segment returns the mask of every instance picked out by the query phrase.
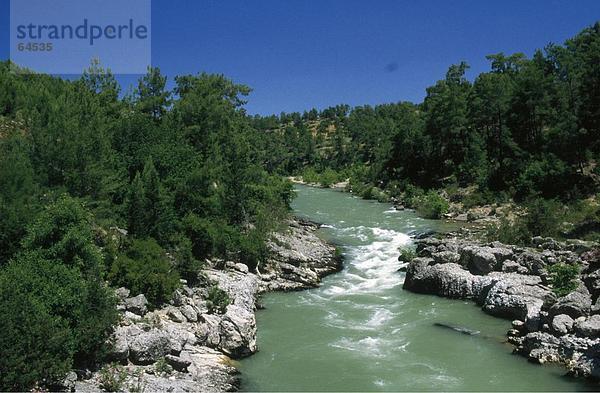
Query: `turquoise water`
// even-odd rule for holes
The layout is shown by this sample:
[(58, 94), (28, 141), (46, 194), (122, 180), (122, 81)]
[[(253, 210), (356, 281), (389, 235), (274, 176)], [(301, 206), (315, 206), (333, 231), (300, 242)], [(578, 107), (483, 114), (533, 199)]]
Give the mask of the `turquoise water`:
[[(243, 379), (242, 389), (248, 391), (562, 391), (588, 390), (592, 387), (564, 376), (561, 368), (535, 365), (512, 353), (512, 347), (504, 341), (510, 322), (485, 315), (474, 303), (413, 294), (402, 290), (404, 274), (398, 272), (397, 249), (410, 244), (409, 231), (427, 229), (446, 230), (449, 224), (417, 218), (414, 213), (395, 211), (391, 205), (362, 200), (342, 192), (298, 186), (293, 207), (296, 214), (324, 224), (319, 233), (322, 237), (339, 245), (345, 255), (345, 266), (342, 272), (325, 278), (320, 288), (301, 292), (268, 294), (261, 300), (266, 309), (257, 313), (259, 353), (240, 362)], [(481, 335), (471, 336), (434, 326), (436, 322), (458, 325), (481, 331)]]

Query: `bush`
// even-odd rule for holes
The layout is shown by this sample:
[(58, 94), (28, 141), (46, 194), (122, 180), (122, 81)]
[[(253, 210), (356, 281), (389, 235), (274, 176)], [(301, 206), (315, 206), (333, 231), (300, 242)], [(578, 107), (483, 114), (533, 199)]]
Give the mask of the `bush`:
[(117, 320), (114, 298), (99, 280), (86, 280), (76, 268), (63, 265), (60, 261), (46, 261), (39, 253), (32, 252), (19, 256), (0, 273), (0, 350), (0, 390), (26, 390), (38, 383), (49, 385), (60, 380), (75, 363), (91, 363), (103, 347)]
[(198, 280), (198, 274), (202, 267), (202, 263), (193, 256), (192, 249), (192, 244), (189, 238), (182, 236), (177, 240), (177, 244), (174, 251), (174, 255), (176, 262), (176, 268), (180, 276), (181, 277), (188, 281), (189, 284), (195, 284)]
[(505, 244), (528, 245), (531, 241), (531, 234), (523, 222), (518, 220), (517, 222), (513, 223), (503, 217), (498, 225), (489, 225), (486, 231), (486, 236), (489, 241), (498, 241)]
[(154, 370), (156, 374), (163, 377), (171, 375), (173, 372), (173, 367), (170, 365), (168, 363), (164, 357), (160, 358), (154, 365)]
[(524, 217), (524, 223), (532, 236), (540, 236), (555, 237), (561, 235), (561, 226), (565, 215), (564, 206), (555, 200), (547, 200), (539, 198), (531, 201), (526, 205), (527, 209), (527, 213)]
[(423, 197), (419, 198), (416, 204), (416, 209), (420, 215), (421, 215), (425, 218), (433, 219), (437, 219), (441, 218), (443, 214), (447, 213), (449, 207), (449, 203), (441, 196), (435, 191), (431, 190)]
[(118, 392), (123, 390), (125, 382), (127, 378), (127, 373), (123, 366), (114, 363), (106, 365), (100, 369), (99, 374), (98, 381), (100, 386), (104, 391), (111, 392)]
[(522, 172), (516, 182), (516, 198), (523, 199), (532, 196), (541, 196), (547, 198), (557, 197), (565, 194), (566, 190), (572, 190), (574, 185), (573, 183), (577, 178), (571, 168), (563, 161), (551, 154), (540, 160), (530, 162)]
[(255, 272), (259, 262), (265, 260), (268, 254), (268, 249), (264, 238), (260, 232), (256, 230), (252, 230), (247, 233), (237, 237), (238, 241), (239, 256), (238, 260), (248, 266), (250, 271)]
[(420, 200), (422, 199), (425, 193), (421, 188), (414, 186), (410, 184), (407, 184), (404, 190), (404, 195), (403, 200), (405, 205), (410, 208), (415, 208)]
[(417, 256), (415, 251), (411, 248), (404, 248), (400, 250), (400, 255), (398, 259), (399, 261), (404, 262), (409, 262), (413, 260)]
[(58, 260), (67, 265), (78, 268), (85, 274), (95, 275), (100, 274), (104, 267), (101, 253), (98, 247), (93, 243), (92, 218), (90, 214), (77, 199), (67, 196), (60, 196), (57, 201), (49, 205), (34, 221), (28, 228), (27, 234), (22, 243), (23, 249), (32, 251), (38, 250), (45, 259)]
[(152, 305), (156, 306), (168, 300), (179, 283), (179, 277), (176, 271), (172, 267), (164, 251), (154, 239), (140, 240), (135, 239), (125, 252), (119, 255), (113, 264), (109, 275), (109, 279), (112, 284), (116, 286), (124, 286), (131, 290), (133, 295), (144, 294)]
[(184, 218), (183, 223), (184, 233), (192, 241), (192, 253), (195, 258), (202, 260), (212, 256), (217, 256), (226, 257), (228, 250), (235, 250), (235, 243), (238, 232), (236, 229), (219, 220), (210, 220), (206, 218), (201, 218), (191, 212)]
[(228, 294), (217, 286), (213, 285), (209, 290), (207, 298), (207, 306), (209, 313), (214, 313), (216, 312), (221, 313), (225, 313), (227, 307), (231, 302)]
[(535, 199), (529, 202), (526, 206), (526, 213), (511, 222), (505, 218), (501, 219), (499, 226), (488, 227), (487, 236), (489, 240), (497, 240), (506, 244), (529, 245), (532, 237), (536, 236), (553, 237), (561, 237), (562, 233), (561, 229), (562, 223), (565, 217), (565, 210), (563, 205), (554, 200)]
[(577, 287), (577, 283), (576, 279), (579, 273), (579, 267), (576, 265), (568, 265), (563, 263), (559, 263), (551, 266), (547, 269), (550, 274), (550, 280), (554, 292), (559, 296), (564, 296), (574, 291)]

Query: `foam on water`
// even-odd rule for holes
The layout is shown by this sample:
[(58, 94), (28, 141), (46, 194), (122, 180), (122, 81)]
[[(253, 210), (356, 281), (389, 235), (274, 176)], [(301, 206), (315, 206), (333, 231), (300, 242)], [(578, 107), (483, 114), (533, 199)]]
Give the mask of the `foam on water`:
[(401, 264), (397, 259), (398, 249), (410, 243), (410, 237), (403, 233), (392, 230), (375, 227), (371, 228), (362, 226), (339, 229), (343, 233), (364, 241), (372, 239), (369, 244), (352, 247), (347, 250), (349, 265), (343, 273), (344, 277), (340, 280), (338, 285), (333, 285), (324, 290), (324, 294), (332, 296), (353, 294), (378, 293), (402, 284), (402, 277), (396, 273)]

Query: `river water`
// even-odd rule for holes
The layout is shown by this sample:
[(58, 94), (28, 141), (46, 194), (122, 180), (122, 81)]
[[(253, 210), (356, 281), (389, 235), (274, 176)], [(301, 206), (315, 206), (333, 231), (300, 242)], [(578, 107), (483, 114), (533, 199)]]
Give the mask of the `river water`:
[[(293, 204), (295, 214), (325, 224), (319, 231), (322, 237), (335, 243), (342, 249), (345, 259), (344, 271), (324, 278), (321, 288), (301, 292), (268, 294), (261, 300), (266, 309), (257, 313), (259, 353), (240, 362), (243, 379), (242, 389), (248, 391), (529, 391), (566, 391), (587, 390), (593, 387), (563, 376), (564, 370), (558, 367), (534, 365), (511, 353), (512, 347), (504, 341), (510, 322), (485, 315), (474, 303), (415, 294), (402, 290), (404, 273), (398, 273), (398, 248), (412, 243), (407, 233), (416, 230), (445, 230), (448, 224), (418, 218), (413, 212), (395, 211), (391, 205), (363, 200), (338, 191), (297, 186), (297, 197)], [(472, 336), (435, 326), (434, 322), (456, 325), (480, 331), (480, 335)]]

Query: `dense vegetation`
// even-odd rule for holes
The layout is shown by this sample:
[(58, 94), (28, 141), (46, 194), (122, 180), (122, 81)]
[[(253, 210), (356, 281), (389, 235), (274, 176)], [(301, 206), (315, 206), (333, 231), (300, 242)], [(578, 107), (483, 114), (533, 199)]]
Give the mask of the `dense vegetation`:
[(154, 306), (166, 301), (179, 283), (179, 278), (196, 279), (202, 262), (210, 256), (239, 261), (254, 269), (266, 256), (265, 238), (287, 212), (292, 193), (289, 182), (269, 174), (260, 166), (264, 152), (255, 147), (256, 133), (242, 107), (248, 88), (217, 75), (178, 76), (174, 92), (165, 90), (166, 79), (156, 68), (140, 79), (138, 89), (119, 98), (119, 87), (113, 76), (96, 62), (79, 80), (69, 81), (43, 75), (27, 74), (8, 63), (0, 64), (0, 251), (0, 351), (0, 390), (27, 390), (36, 383), (53, 384), (73, 366), (95, 363), (116, 319), (115, 302), (105, 283), (129, 288), (133, 295), (143, 292)]
[(528, 59), (522, 54), (490, 54), (491, 71), (478, 75), (472, 83), (464, 75), (469, 66), (464, 62), (450, 66), (445, 78), (428, 88), (423, 104), (402, 103), (350, 108), (344, 105), (326, 109), (253, 119), (255, 126), (271, 133), (273, 157), (266, 164), (270, 169), (291, 175), (303, 175), (307, 181), (329, 184), (349, 178), (351, 189), (367, 197), (380, 200), (382, 189), (392, 196), (407, 192), (417, 208), (421, 205), (428, 216), (437, 215), (443, 208), (438, 201), (424, 199), (419, 188), (436, 189), (475, 185), (477, 190), (465, 204), (475, 205), (513, 198), (520, 202), (538, 198), (572, 201), (594, 194), (597, 190), (600, 168), (597, 164), (600, 154), (600, 22), (560, 45), (549, 45)]
[[(291, 185), (280, 175), (304, 175), (305, 179), (327, 185), (349, 178), (351, 190), (374, 200), (400, 195), (426, 217), (440, 217), (448, 208), (448, 200), (433, 190), (444, 188), (448, 198), (457, 187), (475, 186), (477, 191), (461, 201), (468, 206), (511, 198), (528, 203), (529, 209), (517, 222), (508, 222), (495, 229), (497, 237), (518, 243), (536, 233), (558, 233), (562, 217), (577, 215), (585, 225), (571, 228), (576, 237), (599, 224), (600, 210), (581, 205), (580, 200), (597, 192), (600, 151), (600, 23), (560, 45), (550, 45), (528, 60), (523, 54), (489, 56), (492, 70), (467, 81), (465, 62), (450, 67), (445, 77), (429, 88), (423, 104), (402, 103), (351, 108), (344, 104), (329, 109), (264, 117), (247, 115), (242, 107), (250, 89), (218, 75), (199, 74), (176, 77), (173, 91), (166, 90), (166, 77), (153, 67), (139, 81), (137, 88), (121, 96), (115, 77), (95, 61), (79, 80), (68, 80), (23, 72), (10, 63), (0, 63), (0, 332), (0, 390), (28, 390), (36, 384), (53, 385), (73, 366), (95, 364), (101, 358), (103, 346), (117, 317), (114, 296), (106, 284), (129, 287), (134, 295), (144, 292), (155, 306), (168, 299), (182, 277), (193, 282), (205, 258), (220, 258), (244, 262), (253, 271), (267, 256), (265, 239), (286, 214), (292, 195)], [(210, 290), (211, 312), (222, 312), (230, 300), (217, 287)], [(553, 271), (557, 286), (569, 290), (573, 271)]]

